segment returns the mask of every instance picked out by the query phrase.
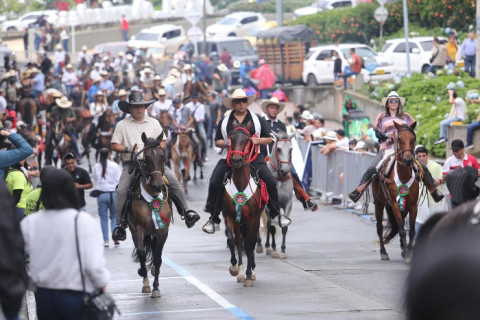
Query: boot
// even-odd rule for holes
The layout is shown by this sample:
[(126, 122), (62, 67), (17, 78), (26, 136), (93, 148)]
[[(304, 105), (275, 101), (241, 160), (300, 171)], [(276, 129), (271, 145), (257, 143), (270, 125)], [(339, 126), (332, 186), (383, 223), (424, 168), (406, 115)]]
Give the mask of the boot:
[(220, 229), (219, 225), (221, 221), (219, 217), (219, 213), (212, 213), (211, 216), (207, 222), (202, 228), (203, 231), (209, 234), (212, 234), (216, 232), (214, 231), (219, 231)]
[(269, 212), (271, 219), (274, 219), (278, 217), (279, 225), (281, 228), (289, 226), (291, 223), (292, 222), (290, 218), (284, 215), (280, 214), (280, 210), (279, 209), (274, 202), (270, 200), (268, 204)]
[(310, 199), (311, 200), (307, 200), (303, 198), (298, 199), (300, 200), (303, 206), (305, 211), (312, 210), (310, 211), (315, 212), (318, 208), (318, 206), (316, 202)]
[(177, 196), (172, 192), (169, 192), (170, 197), (175, 205), (177, 209), (177, 210), (181, 217), (185, 222), (188, 228), (189, 228), (193, 227), (196, 222), (200, 219), (200, 216), (193, 210), (189, 210), (186, 208), (184, 206)]
[(349, 194), (349, 198), (354, 202), (356, 203), (361, 197), (364, 191), (369, 185), (375, 176), (376, 174), (376, 168), (374, 167), (369, 167), (363, 176), (359, 185), (356, 189)]

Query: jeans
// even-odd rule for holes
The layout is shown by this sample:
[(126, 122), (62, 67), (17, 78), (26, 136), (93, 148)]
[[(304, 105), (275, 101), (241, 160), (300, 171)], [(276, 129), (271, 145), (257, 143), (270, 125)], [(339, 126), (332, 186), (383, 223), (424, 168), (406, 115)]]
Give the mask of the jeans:
[(83, 292), (78, 291), (51, 289), (38, 288), (35, 294), (36, 306), (38, 320), (60, 320), (64, 319), (75, 320), (81, 320), (84, 308), (83, 296), (84, 296)]
[(109, 237), (108, 226), (108, 220), (110, 217), (110, 227), (112, 232), (116, 226), (116, 210), (115, 206), (116, 202), (116, 192), (107, 192), (109, 193), (104, 193), (98, 196), (97, 200), (99, 217), (100, 217), (101, 227), (104, 241), (108, 241)]
[(437, 69), (441, 69), (444, 67), (442, 66), (437, 66), (431, 65), (428, 69), (427, 73), (434, 73), (432, 74), (436, 75), (436, 71)]
[(350, 69), (349, 69), (345, 71), (344, 74), (343, 78), (344, 82), (344, 89), (347, 89), (347, 78), (353, 76), (353, 75), (357, 75), (358, 73), (355, 72)]
[(65, 52), (68, 52), (68, 39), (64, 39), (63, 41), (62, 39), (62, 45)]
[(74, 86), (75, 85), (66, 85), (67, 94), (67, 98), (70, 99), (70, 97), (72, 90)]
[(458, 121), (462, 121), (460, 118), (456, 117), (452, 118), (449, 118), (442, 121), (441, 120), (440, 127), (440, 138), (447, 138), (447, 129), (451, 124), (452, 123)]
[(269, 98), (268, 93), (268, 89), (264, 89), (260, 90), (260, 91), (262, 98), (263, 99), (267, 99)]
[(468, 125), (467, 132), (467, 146), (473, 144), (473, 135), (475, 130), (480, 129), (480, 123), (477, 121), (474, 122)]
[(33, 89), (32, 92), (35, 97), (36, 98), (37, 98), (41, 95), (42, 91)]
[[(208, 147), (207, 142), (207, 138), (204, 122), (198, 122), (197, 125), (198, 134), (201, 140), (201, 144), (202, 146), (201, 151), (203, 148), (202, 157), (204, 158), (207, 152)], [(203, 158), (202, 160), (204, 160)]]
[(476, 55), (472, 55), (470, 56), (466, 56), (464, 60), (465, 66), (465, 72), (469, 73), (471, 77), (475, 77), (476, 58)]
[(21, 221), (25, 216), (25, 210), (24, 208), (20, 208), (16, 207), (16, 210), (18, 221)]
[(122, 28), (122, 33), (124, 40), (124, 41), (128, 41), (129, 40), (128, 37), (128, 30), (123, 30)]

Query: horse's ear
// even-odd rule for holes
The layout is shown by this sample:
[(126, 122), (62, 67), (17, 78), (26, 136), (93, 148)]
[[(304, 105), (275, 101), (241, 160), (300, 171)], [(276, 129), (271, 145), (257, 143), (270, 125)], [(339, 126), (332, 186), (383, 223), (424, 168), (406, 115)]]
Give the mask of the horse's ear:
[(232, 126), (234, 129), (239, 126), (239, 123), (235, 118), (232, 123)]
[(417, 122), (415, 120), (410, 126), (411, 129), (414, 130), (416, 126)]
[(147, 142), (147, 138), (145, 132), (143, 132), (141, 136), (143, 143), (146, 144)]
[(394, 124), (398, 131), (399, 129), (400, 131), (401, 125), (399, 124), (395, 121), (393, 121)]
[(248, 131), (252, 131), (251, 130), (253, 126), (252, 122), (250, 120), (245, 127)]
[(156, 140), (159, 142), (162, 142), (164, 137), (164, 131), (162, 131), (162, 133), (158, 136)]
[(279, 135), (275, 132), (271, 131), (273, 132), (270, 133), (274, 140), (275, 140), (279, 139)]
[(288, 139), (290, 139), (290, 140), (295, 136), (295, 132), (292, 132), (292, 133), (288, 135)]

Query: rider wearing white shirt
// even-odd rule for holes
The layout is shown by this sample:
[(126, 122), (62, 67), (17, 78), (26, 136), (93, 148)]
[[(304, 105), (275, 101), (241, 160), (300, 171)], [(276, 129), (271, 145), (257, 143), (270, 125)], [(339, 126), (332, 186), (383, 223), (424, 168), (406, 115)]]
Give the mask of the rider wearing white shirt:
[(207, 148), (207, 137), (205, 128), (204, 124), (205, 116), (205, 109), (204, 105), (199, 102), (199, 96), (197, 92), (193, 92), (191, 96), (192, 101), (186, 105), (192, 112), (192, 113), (197, 125), (196, 127), (203, 146), (202, 161), (206, 161), (208, 160), (205, 155)]
[(152, 105), (152, 107), (146, 110), (149, 110), (150, 116), (155, 118), (159, 117), (162, 111), (169, 111), (172, 106), (172, 100), (166, 98), (166, 92), (164, 89), (160, 89), (157, 94), (154, 95), (159, 99)]
[(90, 73), (90, 78), (93, 80), (97, 78), (101, 78), (100, 71), (100, 66), (102, 66), (98, 63), (96, 63), (94, 64), (94, 68)]

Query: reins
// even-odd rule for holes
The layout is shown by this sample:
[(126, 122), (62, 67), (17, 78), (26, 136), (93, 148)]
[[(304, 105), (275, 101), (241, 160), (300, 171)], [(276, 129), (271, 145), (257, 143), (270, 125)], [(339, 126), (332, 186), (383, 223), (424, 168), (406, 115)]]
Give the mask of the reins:
[(278, 171), (277, 168), (278, 165), (285, 164), (291, 165), (292, 154), (290, 152), (289, 159), (290, 160), (280, 160), (277, 150), (277, 146), (279, 141), (292, 141), (289, 139), (276, 139), (275, 142), (273, 150), (274, 157), (275, 159), (275, 164), (272, 160), (271, 161), (272, 157), (270, 157), (270, 163), (272, 166), (274, 170)]
[(242, 127), (238, 127), (233, 130), (242, 130), (248, 135), (249, 139), (249, 140), (243, 151), (237, 150), (232, 150), (232, 148), (230, 145), (228, 148), (227, 156), (226, 160), (229, 167), (232, 167), (231, 161), (231, 157), (235, 154), (240, 154), (243, 160), (244, 164), (251, 163), (256, 159), (258, 155), (259, 145), (254, 145), (251, 140), (250, 138), (254, 138), (258, 136), (256, 135), (250, 136), (250, 132), (246, 129)]

